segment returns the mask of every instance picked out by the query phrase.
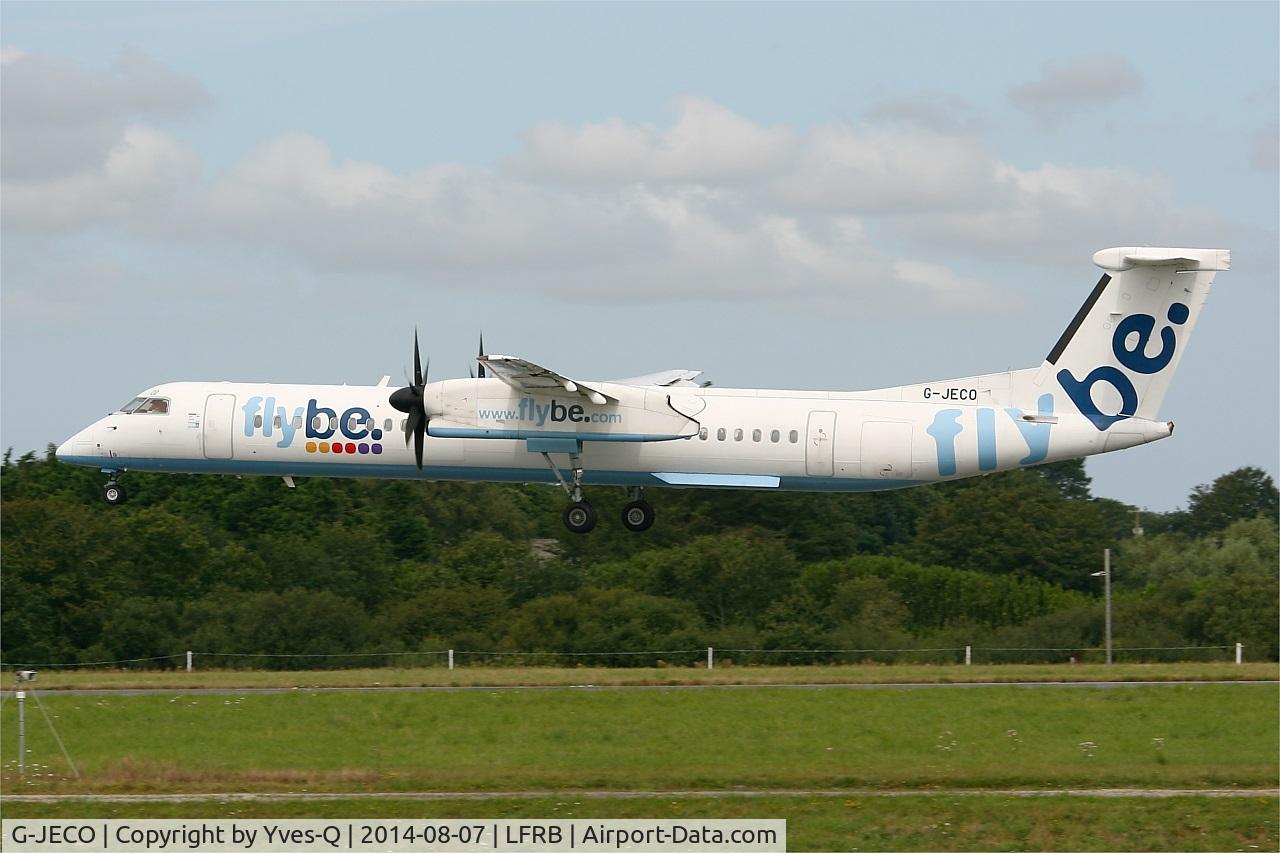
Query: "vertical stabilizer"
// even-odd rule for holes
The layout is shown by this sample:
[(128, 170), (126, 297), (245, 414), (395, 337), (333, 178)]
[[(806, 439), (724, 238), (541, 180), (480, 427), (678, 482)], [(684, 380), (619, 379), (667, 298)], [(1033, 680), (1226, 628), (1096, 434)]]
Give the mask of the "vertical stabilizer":
[(1230, 269), (1229, 250), (1133, 247), (1107, 249), (1094, 254), (1094, 263), (1106, 271), (1046, 359), (1035, 380), (1036, 386), (1053, 391), (1062, 403), (1086, 416), (1100, 432), (1117, 422), (1132, 417), (1154, 419), (1191, 336), (1216, 272)]

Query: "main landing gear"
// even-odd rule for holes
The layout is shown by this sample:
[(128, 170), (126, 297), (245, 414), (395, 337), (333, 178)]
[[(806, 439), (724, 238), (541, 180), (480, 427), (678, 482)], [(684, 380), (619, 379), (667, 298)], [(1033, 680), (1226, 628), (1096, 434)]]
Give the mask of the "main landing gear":
[[(581, 483), (583, 472), (580, 452), (569, 453), (571, 478), (567, 480), (548, 452), (541, 453), (553, 473), (558, 483), (570, 499), (570, 503), (563, 512), (562, 519), (568, 531), (580, 534), (587, 534), (596, 527), (599, 515), (583, 495)], [(642, 489), (637, 487), (629, 490), (631, 501), (623, 508), (622, 521), (626, 528), (634, 532), (643, 532), (653, 525), (656, 515), (653, 508), (642, 496)]]
[(642, 490), (634, 487), (631, 491), (632, 500), (624, 506), (622, 513), (622, 522), (627, 529), (634, 532), (642, 532), (650, 528), (654, 523), (656, 514), (652, 506), (642, 498)]
[(119, 483), (116, 474), (112, 473), (109, 479), (103, 488), (103, 498), (106, 503), (110, 505), (116, 505), (123, 504), (127, 499), (127, 493), (123, 487)]

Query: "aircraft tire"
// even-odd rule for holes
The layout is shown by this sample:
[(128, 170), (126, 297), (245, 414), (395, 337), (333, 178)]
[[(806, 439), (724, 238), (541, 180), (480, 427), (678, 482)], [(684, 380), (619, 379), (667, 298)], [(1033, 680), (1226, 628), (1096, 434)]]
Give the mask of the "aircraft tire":
[(123, 504), (127, 499), (127, 493), (121, 485), (117, 483), (108, 483), (104, 486), (103, 493), (103, 497), (106, 503), (113, 505)]
[(562, 516), (563, 522), (569, 531), (580, 534), (585, 534), (593, 530), (597, 523), (597, 514), (591, 504), (585, 501), (571, 502), (565, 509)]
[(642, 532), (648, 530), (654, 523), (656, 514), (651, 504), (643, 500), (636, 500), (625, 505), (622, 512), (622, 523), (629, 530), (633, 532)]

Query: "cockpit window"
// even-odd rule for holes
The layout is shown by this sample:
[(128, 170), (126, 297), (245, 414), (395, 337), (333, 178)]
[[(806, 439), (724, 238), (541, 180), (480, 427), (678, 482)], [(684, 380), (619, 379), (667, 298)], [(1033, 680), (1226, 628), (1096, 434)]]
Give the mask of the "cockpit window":
[(120, 407), (119, 412), (124, 413), (131, 413), (140, 405), (145, 402), (147, 398), (141, 397), (135, 397), (127, 403)]
[(167, 414), (169, 411), (169, 400), (166, 398), (144, 398), (138, 405), (130, 411), (134, 414)]

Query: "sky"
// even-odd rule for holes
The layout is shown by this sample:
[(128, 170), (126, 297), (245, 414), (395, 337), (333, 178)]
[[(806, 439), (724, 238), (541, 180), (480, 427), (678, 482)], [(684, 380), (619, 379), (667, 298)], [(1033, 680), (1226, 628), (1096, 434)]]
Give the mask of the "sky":
[(482, 329), (489, 351), (522, 356), (574, 377), (610, 379), (675, 367), (701, 369), (717, 386), (861, 389), (1038, 366), (1096, 281), (1095, 250), (1134, 245), (1231, 248), (1234, 269), (1221, 274), (1160, 414), (1178, 423), (1173, 439), (1088, 460), (1095, 494), (1162, 511), (1184, 505), (1191, 488), (1245, 464), (1277, 474), (1280, 292), (1280, 3), (664, 3), (180, 3), (3, 3), (0, 16), (0, 443), (20, 453), (57, 443), (150, 385), (181, 379), (371, 384), (384, 374), (403, 379), (417, 327), (437, 378), (465, 375)]

